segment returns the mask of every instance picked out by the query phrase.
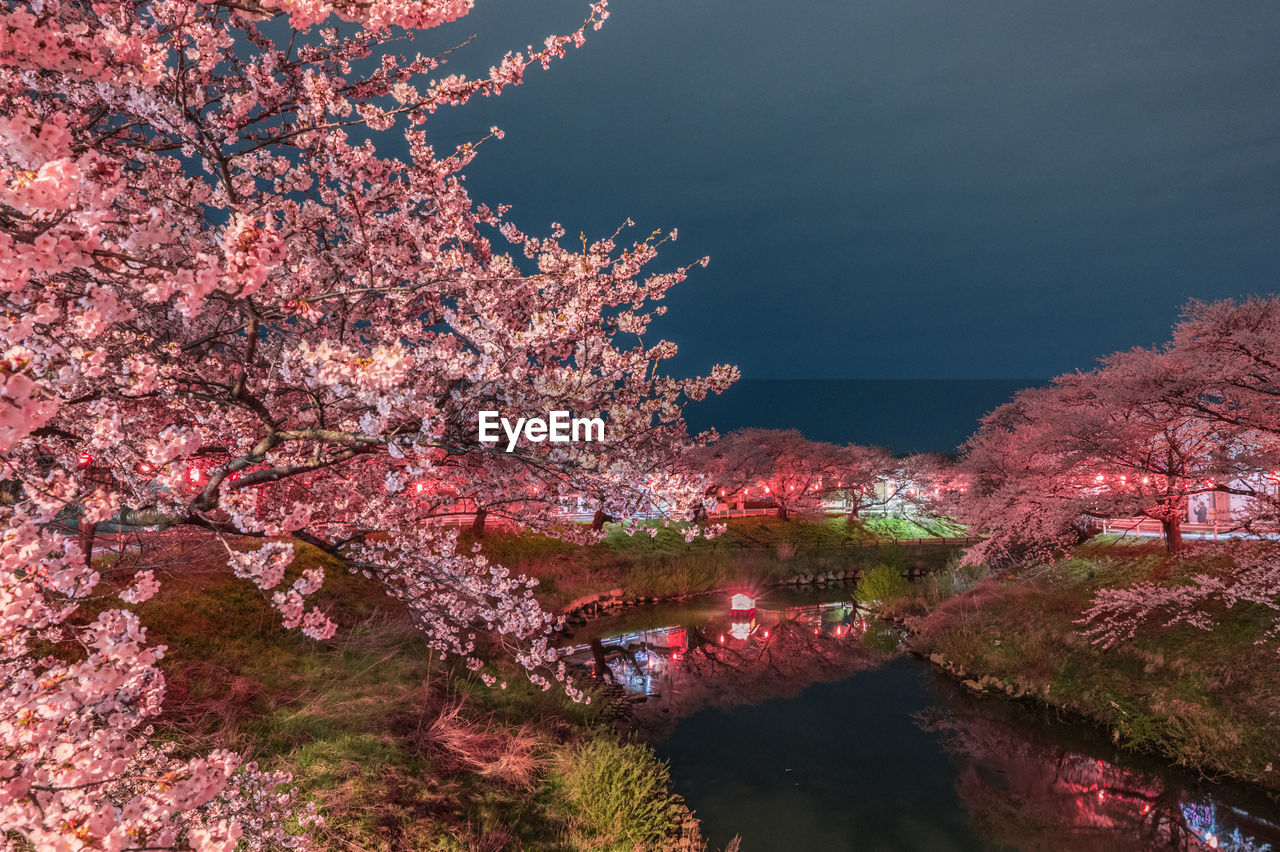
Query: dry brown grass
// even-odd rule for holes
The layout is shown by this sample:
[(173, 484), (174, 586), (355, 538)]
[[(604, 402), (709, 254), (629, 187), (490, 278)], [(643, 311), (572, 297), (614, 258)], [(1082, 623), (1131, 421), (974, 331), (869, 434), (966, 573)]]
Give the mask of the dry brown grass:
[(513, 731), (507, 726), (496, 723), (492, 716), (478, 717), (468, 713), (465, 703), (456, 696), (445, 700), (435, 711), (433, 717), (420, 734), (419, 742), (433, 750), (439, 763), (450, 769), (469, 771), (516, 789), (532, 789), (546, 763), (549, 744), (533, 725), (528, 723)]

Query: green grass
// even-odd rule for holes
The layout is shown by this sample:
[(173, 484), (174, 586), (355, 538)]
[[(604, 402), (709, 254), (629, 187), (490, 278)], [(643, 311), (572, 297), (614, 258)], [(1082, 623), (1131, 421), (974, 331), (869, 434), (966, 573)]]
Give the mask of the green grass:
[(1280, 751), (1280, 673), (1274, 645), (1256, 646), (1273, 614), (1261, 607), (1239, 606), (1216, 613), (1220, 624), (1209, 632), (1185, 625), (1143, 629), (1134, 640), (1104, 652), (1081, 635), (1077, 622), (1099, 588), (1123, 586), (1164, 573), (1167, 583), (1204, 569), (1204, 555), (1169, 564), (1159, 544), (1121, 545), (1105, 540), (1081, 548), (1075, 556), (1050, 566), (1033, 566), (1011, 574), (987, 578), (972, 589), (941, 601), (917, 621), (916, 648), (925, 653), (937, 652), (975, 676), (989, 674), (1015, 683), (1046, 702), (1084, 716), (1111, 730), (1115, 741), (1135, 749), (1153, 752), (1216, 776), (1223, 775), (1280, 789), (1275, 763)]
[(163, 664), (169, 688), (159, 733), (190, 753), (221, 747), (236, 749), (269, 768), (289, 770), (305, 798), (316, 802), (327, 819), (317, 838), (321, 849), (378, 851), (506, 849), (552, 852), (617, 848), (644, 816), (645, 837), (654, 837), (658, 818), (668, 816), (667, 830), (678, 830), (688, 811), (667, 798), (671, 808), (650, 808), (640, 815), (621, 809), (629, 783), (643, 802), (665, 790), (665, 769), (650, 755), (626, 746), (627, 762), (611, 783), (609, 797), (587, 807), (575, 778), (595, 790), (602, 781), (584, 781), (580, 755), (622, 747), (597, 727), (597, 706), (571, 703), (561, 691), (536, 689), (507, 663), (493, 670), (510, 684), (506, 690), (488, 688), (463, 668), (444, 665), (425, 645), (401, 606), (364, 578), (347, 573), (321, 553), (299, 542), (290, 576), (310, 565), (324, 565), (328, 577), (316, 598), (340, 626), (333, 640), (316, 643), (280, 626), (278, 617), (252, 585), (219, 568), (221, 554), (207, 539), (185, 539), (154, 558), (163, 565), (161, 593), (138, 608), (150, 641), (169, 647)]
[(651, 748), (642, 744), (621, 742), (608, 737), (600, 737), (584, 744), (569, 754), (565, 760), (557, 778), (563, 799), (576, 818), (577, 826), (596, 841), (600, 849), (621, 852), (661, 845), (673, 825), (683, 816), (684, 807), (668, 790), (669, 773), (666, 765), (657, 760)]
[[(125, 586), (135, 568), (151, 567), (163, 583), (159, 595), (137, 607), (151, 643), (166, 645), (167, 696), (158, 732), (188, 753), (231, 748), (269, 768), (289, 770), (305, 798), (316, 802), (327, 818), (318, 838), (320, 849), (396, 852), (514, 848), (529, 852), (619, 849), (669, 816), (685, 850), (702, 849), (695, 822), (682, 805), (656, 794), (665, 771), (648, 753), (617, 742), (599, 730), (598, 703), (574, 704), (561, 691), (536, 689), (509, 663), (495, 663), (490, 670), (510, 686), (491, 690), (463, 668), (443, 664), (428, 648), (401, 604), (316, 549), (297, 541), (286, 584), (307, 567), (324, 566), (327, 580), (313, 600), (339, 624), (334, 639), (318, 643), (280, 626), (280, 618), (251, 583), (231, 577), (220, 545), (201, 535), (166, 534), (149, 539), (143, 556), (100, 562), (107, 585)], [(724, 538), (687, 544), (677, 529), (628, 537), (614, 527), (604, 542), (584, 548), (536, 535), (494, 532), (482, 541), (487, 555), (510, 568), (540, 578), (539, 596), (547, 607), (617, 588), (634, 597), (655, 597), (714, 589), (743, 580), (777, 581), (799, 574), (889, 561), (898, 566), (943, 564), (951, 550), (940, 546), (917, 548), (861, 547), (843, 518), (818, 524), (755, 517), (733, 520)], [(619, 748), (614, 774), (595, 777), (581, 755), (601, 755)], [(624, 802), (647, 802), (636, 815), (622, 809)]]
[[(798, 575), (868, 567), (883, 561), (883, 551), (870, 531), (902, 519), (871, 519), (850, 524), (844, 516), (819, 522), (754, 516), (727, 519), (727, 531), (716, 539), (684, 542), (682, 526), (652, 523), (629, 537), (618, 524), (607, 525), (605, 541), (584, 548), (527, 532), (493, 531), (481, 541), (485, 554), (494, 561), (540, 580), (537, 594), (546, 606), (561, 608), (578, 599), (616, 589), (631, 598), (676, 596), (714, 590), (735, 582), (777, 583)], [(905, 547), (901, 567), (935, 568), (943, 565), (956, 547), (939, 542)], [(896, 531), (915, 530), (909, 539), (932, 538), (927, 531), (903, 520)], [(940, 531), (955, 533), (945, 521), (923, 521)], [(463, 545), (472, 543), (464, 534)]]
[(898, 568), (889, 564), (879, 564), (868, 571), (858, 581), (855, 592), (855, 597), (861, 605), (878, 609), (891, 604), (908, 595), (909, 585)]

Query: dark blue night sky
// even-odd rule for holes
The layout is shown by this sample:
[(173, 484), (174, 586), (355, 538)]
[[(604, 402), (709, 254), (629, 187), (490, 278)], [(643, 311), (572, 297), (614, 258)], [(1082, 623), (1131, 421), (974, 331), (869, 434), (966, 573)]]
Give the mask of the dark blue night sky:
[[(640, 229), (679, 227), (681, 240), (664, 255), (670, 265), (710, 254), (713, 264), (673, 292), (660, 330), (682, 346), (677, 370), (694, 373), (715, 362), (737, 363), (749, 378), (921, 378), (1046, 376), (1088, 365), (1101, 353), (1164, 339), (1184, 300), (1273, 291), (1280, 245), (1280, 6), (1270, 0), (1213, 3), (1178, 0), (1046, 0), (762, 2), (751, 0), (614, 0), (607, 26), (549, 71), (531, 70), (526, 86), (440, 116), (433, 140), (442, 147), (502, 125), (507, 140), (486, 146), (467, 174), (477, 200), (512, 203), (512, 219), (533, 232), (556, 220), (599, 237), (631, 215)], [(573, 28), (586, 12), (582, 0), (481, 0), (470, 17), (429, 34), (440, 46), (479, 34), (449, 68), (481, 72), (504, 52)]]

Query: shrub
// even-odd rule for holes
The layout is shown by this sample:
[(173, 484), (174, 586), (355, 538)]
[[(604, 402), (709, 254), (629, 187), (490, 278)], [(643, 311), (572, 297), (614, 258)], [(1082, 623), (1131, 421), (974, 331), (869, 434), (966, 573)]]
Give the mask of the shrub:
[(666, 764), (658, 760), (650, 748), (639, 743), (624, 743), (608, 737), (602, 737), (588, 742), (573, 753), (564, 772), (564, 789), (571, 807), (584, 830), (608, 843), (608, 848), (628, 852), (638, 846), (646, 848), (662, 844), (668, 837), (681, 810), (679, 804), (668, 791), (669, 771)]
[(882, 606), (908, 595), (909, 587), (900, 570), (892, 565), (879, 564), (868, 571), (860, 578), (856, 586), (855, 595), (860, 604), (871, 607)]

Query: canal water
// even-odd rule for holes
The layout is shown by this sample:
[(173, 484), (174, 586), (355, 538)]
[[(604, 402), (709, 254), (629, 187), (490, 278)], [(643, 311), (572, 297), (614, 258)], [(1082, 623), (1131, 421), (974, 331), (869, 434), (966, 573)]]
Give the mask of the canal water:
[(810, 850), (1067, 850), (1223, 849), (1237, 852), (1280, 851), (1280, 807), (1257, 791), (1207, 784), (1158, 762), (1123, 755), (1095, 730), (1054, 719), (1049, 713), (1004, 700), (973, 695), (921, 661), (895, 650), (900, 633), (859, 611), (845, 586), (771, 592), (754, 598), (713, 595), (676, 605), (641, 606), (590, 623), (576, 634), (574, 661), (591, 670), (603, 659), (613, 680), (625, 690), (635, 727), (670, 765), (673, 785), (699, 817), (714, 849), (740, 835), (742, 852), (806, 852)]

